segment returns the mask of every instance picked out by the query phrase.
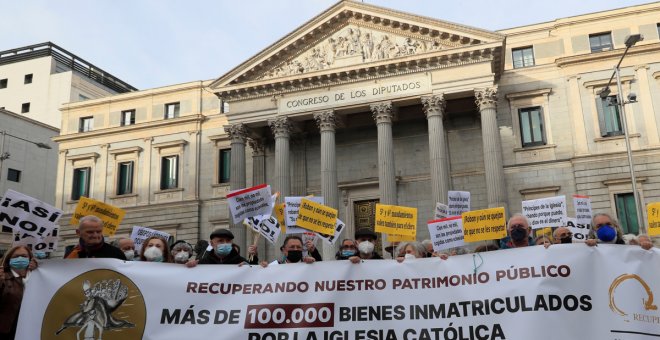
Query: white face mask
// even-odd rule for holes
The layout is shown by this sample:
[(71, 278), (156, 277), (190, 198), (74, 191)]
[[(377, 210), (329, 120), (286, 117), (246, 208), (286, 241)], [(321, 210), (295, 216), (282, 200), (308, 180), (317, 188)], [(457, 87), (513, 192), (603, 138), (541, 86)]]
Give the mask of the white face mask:
[(127, 260), (129, 261), (133, 260), (134, 256), (135, 256), (135, 252), (132, 250), (128, 250), (123, 252)]
[(373, 252), (374, 248), (374, 244), (368, 241), (362, 241), (364, 242), (360, 242), (358, 246), (358, 250), (363, 254), (370, 254)]
[(163, 260), (163, 252), (158, 248), (154, 247), (150, 247), (144, 252), (144, 256), (148, 261), (155, 262), (162, 262)]
[(416, 259), (416, 257), (412, 254), (405, 254), (404, 257), (405, 261), (406, 260)]
[(177, 253), (174, 257), (175, 262), (178, 263), (186, 263), (190, 256), (188, 252), (182, 252), (184, 251)]

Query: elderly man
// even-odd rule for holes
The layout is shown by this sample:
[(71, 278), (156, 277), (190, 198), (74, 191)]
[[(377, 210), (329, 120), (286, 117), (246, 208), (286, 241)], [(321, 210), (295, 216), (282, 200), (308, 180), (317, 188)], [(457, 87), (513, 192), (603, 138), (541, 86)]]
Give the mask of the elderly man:
[(507, 225), (507, 230), (509, 235), (500, 241), (500, 249), (504, 249), (524, 247), (534, 245), (533, 239), (530, 235), (531, 231), (528, 220), (524, 215), (517, 213), (510, 218)]
[[(589, 246), (595, 246), (598, 244), (624, 244), (622, 228), (617, 220), (612, 215), (605, 213), (595, 213), (592, 218), (592, 229), (589, 236), (590, 237), (585, 243)], [(646, 250), (652, 249), (652, 242), (643, 242), (638, 237), (639, 246)]]
[(134, 241), (130, 238), (122, 237), (117, 239), (112, 242), (112, 245), (121, 250), (124, 254), (127, 260), (131, 261), (134, 259), (135, 255), (135, 248)]
[(233, 264), (240, 265), (248, 263), (251, 264), (258, 264), (258, 259), (256, 255), (256, 248), (253, 248), (253, 259), (249, 262), (239, 254), (238, 247), (233, 244), (234, 235), (230, 230), (221, 228), (213, 231), (210, 236), (210, 245), (212, 249), (204, 253), (200, 260), (193, 259), (189, 260), (186, 264), (187, 267), (194, 267), (198, 264)]
[(103, 223), (101, 219), (95, 216), (89, 215), (81, 218), (76, 233), (79, 237), (79, 244), (75, 246), (71, 252), (66, 257), (67, 259), (80, 258), (114, 258), (124, 260), (126, 260), (124, 253), (119, 249), (104, 242), (104, 238), (102, 234), (103, 230)]
[(355, 245), (355, 241), (351, 239), (344, 239), (341, 244), (340, 249), (336, 254), (336, 259), (339, 260), (346, 260), (353, 256), (357, 255), (357, 246)]
[(358, 263), (363, 260), (372, 259), (377, 259), (379, 260), (383, 258), (375, 251), (375, 243), (377, 239), (377, 234), (372, 230), (368, 228), (359, 228), (355, 233), (355, 242), (357, 246), (358, 250), (358, 255), (350, 257), (349, 260), (353, 263)]
[(566, 227), (558, 227), (553, 233), (554, 244), (559, 244), (572, 243), (572, 239), (573, 235), (571, 231)]

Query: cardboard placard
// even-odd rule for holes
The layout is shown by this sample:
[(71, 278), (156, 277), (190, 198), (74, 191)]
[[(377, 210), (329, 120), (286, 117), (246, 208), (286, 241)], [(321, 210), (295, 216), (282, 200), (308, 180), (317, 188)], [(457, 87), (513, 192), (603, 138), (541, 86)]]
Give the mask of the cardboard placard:
[(464, 191), (448, 191), (448, 216), (461, 216), (462, 213), (470, 211), (471, 201), (471, 196), (470, 192)]
[(536, 229), (548, 227), (557, 227), (565, 225), (567, 216), (566, 207), (566, 199), (564, 195), (560, 196), (524, 201), (522, 203), (522, 209), (523, 215), (527, 218), (532, 229)]
[(82, 217), (89, 215), (93, 215), (99, 218), (103, 221), (103, 236), (113, 236), (116, 232), (125, 215), (125, 211), (123, 209), (95, 200), (85, 197), (81, 197), (77, 205), (70, 223), (72, 225), (77, 225)]
[(168, 233), (149, 228), (140, 226), (133, 226), (132, 231), (130, 237), (134, 242), (135, 250), (138, 253), (140, 253), (144, 241), (150, 237), (155, 236), (159, 236), (167, 241), (172, 236)]
[(492, 208), (467, 212), (462, 214), (463, 227), (464, 231), (464, 242), (474, 242), (499, 239), (505, 237), (507, 234), (506, 225), (505, 210), (502, 206), (498, 208)]
[(456, 247), (460, 247), (464, 245), (464, 241), (462, 216), (454, 216), (447, 218), (429, 221), (427, 225), (430, 233), (430, 238), (433, 243), (433, 248), (435, 252)]
[(378, 232), (395, 235), (416, 236), (417, 208), (380, 204), (376, 204), (375, 228), (375, 232)]
[(269, 185), (264, 184), (258, 186), (234, 191), (227, 194), (227, 200), (234, 223), (238, 223), (249, 217), (260, 215), (266, 215), (271, 214), (273, 201), (272, 203), (271, 189)]
[(305, 198), (302, 198), (298, 216), (296, 220), (296, 225), (302, 228), (312, 231), (329, 235), (334, 235), (337, 217), (338, 213), (337, 209), (332, 208), (315, 202)]
[(575, 210), (577, 223), (582, 224), (590, 224), (592, 219), (592, 213), (591, 200), (589, 196), (579, 195), (573, 195), (573, 202)]
[(40, 239), (49, 236), (53, 230), (57, 228), (57, 224), (62, 214), (62, 210), (56, 208), (46, 203), (34, 198), (12, 190), (7, 191), (0, 202), (0, 226), (12, 229), (14, 234), (27, 235)]
[(324, 200), (323, 197), (314, 197), (310, 196), (308, 197), (285, 197), (285, 201), (284, 214), (286, 230), (285, 229), (286, 234), (297, 234), (306, 232), (308, 230), (296, 226), (296, 222), (298, 217), (298, 213), (302, 199), (305, 198), (309, 200), (313, 201), (317, 203), (324, 204)]
[(648, 228), (648, 236), (656, 236), (660, 235), (660, 202), (655, 202), (647, 204)]

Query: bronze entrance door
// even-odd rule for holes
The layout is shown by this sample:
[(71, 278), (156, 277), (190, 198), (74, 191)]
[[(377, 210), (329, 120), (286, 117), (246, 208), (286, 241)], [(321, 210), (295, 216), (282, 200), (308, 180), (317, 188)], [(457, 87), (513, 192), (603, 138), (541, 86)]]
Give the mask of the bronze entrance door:
[[(362, 228), (368, 228), (374, 231), (375, 221), (375, 215), (376, 205), (380, 201), (377, 199), (373, 200), (354, 201), (354, 212), (355, 230)], [(381, 234), (377, 232), (378, 238), (375, 245), (376, 252), (381, 255), (383, 254), (383, 247), (382, 243)]]

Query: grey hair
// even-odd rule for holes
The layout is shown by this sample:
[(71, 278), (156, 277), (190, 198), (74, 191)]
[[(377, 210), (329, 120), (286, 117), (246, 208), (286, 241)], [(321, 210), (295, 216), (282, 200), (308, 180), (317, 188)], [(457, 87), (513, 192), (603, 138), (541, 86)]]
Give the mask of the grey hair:
[(596, 228), (595, 219), (600, 216), (604, 216), (610, 219), (612, 225), (615, 229), (617, 233), (616, 240), (618, 243), (623, 242), (623, 236), (624, 234), (619, 223), (617, 219), (611, 215), (607, 213), (597, 213), (592, 216), (591, 225), (591, 230), (589, 231), (588, 238), (591, 239), (598, 239), (595, 230)]
[(119, 248), (119, 246), (120, 242), (127, 239), (130, 240), (130, 238), (126, 237), (119, 237), (111, 242), (111, 245), (117, 248)]
[(426, 240), (421, 241), (421, 244), (425, 247), (429, 245), (433, 246), (433, 242), (429, 239), (424, 239)]
[(528, 218), (524, 215), (520, 213), (516, 213), (512, 215), (507, 222), (507, 230), (508, 230), (510, 223), (511, 220), (517, 217), (524, 219), (524, 220), (528, 227), (529, 229), (530, 224)]
[(397, 246), (395, 256), (403, 256), (402, 254), (409, 245), (413, 247), (413, 250), (417, 253), (416, 257), (421, 258), (423, 258), (427, 251), (424, 245), (420, 242), (419, 242), (413, 241), (415, 242), (404, 242), (400, 244)]
[(88, 215), (81, 218), (80, 217), (78, 229), (85, 223), (88, 222), (92, 222), (100, 224), (102, 226), (103, 226), (103, 222), (99, 217), (92, 215)]
[(191, 245), (189, 243), (185, 242), (180, 242), (172, 246), (172, 251), (186, 250), (191, 253), (192, 253), (193, 249)]

